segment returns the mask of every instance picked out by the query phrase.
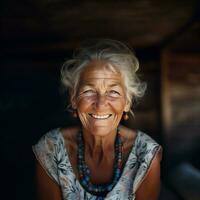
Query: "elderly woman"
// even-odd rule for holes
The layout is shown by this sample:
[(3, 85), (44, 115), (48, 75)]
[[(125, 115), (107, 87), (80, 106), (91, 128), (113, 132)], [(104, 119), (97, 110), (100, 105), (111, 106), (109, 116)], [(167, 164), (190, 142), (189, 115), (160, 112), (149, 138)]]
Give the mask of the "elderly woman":
[(131, 199), (142, 200), (155, 200), (158, 198), (160, 181), (160, 171), (161, 147), (152, 139), (144, 133), (138, 130), (132, 130), (120, 124), (121, 119), (127, 120), (129, 111), (131, 114), (132, 100), (143, 95), (146, 86), (138, 80), (136, 73), (139, 67), (138, 61), (130, 49), (122, 43), (117, 41), (105, 39), (106, 40), (99, 40), (81, 47), (73, 59), (67, 61), (63, 66), (61, 73), (62, 77), (62, 81), (69, 92), (71, 99), (71, 106), (73, 110), (74, 116), (80, 118), (80, 126), (54, 129), (45, 134), (33, 148), (36, 158), (36, 176), (38, 199), (47, 200), (90, 200), (104, 199), (107, 200), (127, 200)]

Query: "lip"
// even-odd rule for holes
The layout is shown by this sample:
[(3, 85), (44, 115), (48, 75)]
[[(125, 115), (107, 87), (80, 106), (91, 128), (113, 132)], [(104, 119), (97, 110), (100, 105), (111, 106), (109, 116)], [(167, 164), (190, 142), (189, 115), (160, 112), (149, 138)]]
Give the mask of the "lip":
[(93, 118), (97, 120), (104, 120), (109, 118), (113, 115), (111, 114), (100, 114), (102, 115), (90, 113), (88, 114)]

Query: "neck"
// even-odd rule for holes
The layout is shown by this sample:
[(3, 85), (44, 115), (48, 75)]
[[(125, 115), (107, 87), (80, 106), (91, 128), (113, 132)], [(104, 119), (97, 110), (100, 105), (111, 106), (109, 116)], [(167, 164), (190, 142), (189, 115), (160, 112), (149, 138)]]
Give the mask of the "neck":
[[(121, 175), (122, 169), (122, 143), (120, 135), (115, 142), (117, 131), (115, 131), (111, 134), (110, 134), (105, 137), (97, 137), (94, 135), (89, 135), (89, 137), (86, 136), (90, 133), (84, 130), (83, 130), (83, 136), (81, 133), (78, 137), (79, 141), (78, 162), (78, 166), (81, 184), (93, 193), (103, 196), (113, 189), (114, 185), (115, 186), (119, 179)], [(103, 168), (104, 170), (111, 169), (110, 167), (112, 167), (113, 171), (112, 180), (108, 185), (103, 185), (100, 183), (101, 187), (97, 186), (96, 183), (93, 185), (90, 178), (90, 173), (91, 167), (93, 170), (91, 174), (93, 173), (93, 177), (94, 176), (96, 169), (102, 169), (101, 167), (103, 166), (96, 165), (95, 160), (92, 164), (87, 162), (86, 156), (88, 156), (87, 152), (84, 152), (84, 147), (83, 141), (90, 149), (90, 146), (96, 147), (102, 149), (107, 145), (111, 142), (113, 143), (112, 147), (114, 147), (114, 153), (115, 155), (113, 160), (110, 156), (108, 160), (108, 161), (112, 161), (108, 164), (110, 165), (104, 163), (104, 167)], [(104, 178), (100, 181), (102, 182)], [(94, 177), (95, 182), (96, 182), (95, 178)], [(87, 139), (90, 138), (92, 139)], [(108, 139), (109, 141), (106, 140)]]
[(93, 160), (94, 161), (96, 160), (97, 163), (101, 161), (106, 158), (109, 158), (111, 153), (111, 155), (113, 155), (115, 146), (115, 140), (117, 132), (115, 130), (105, 136), (99, 136), (84, 129), (83, 130), (83, 134), (85, 150), (86, 154), (90, 156)]

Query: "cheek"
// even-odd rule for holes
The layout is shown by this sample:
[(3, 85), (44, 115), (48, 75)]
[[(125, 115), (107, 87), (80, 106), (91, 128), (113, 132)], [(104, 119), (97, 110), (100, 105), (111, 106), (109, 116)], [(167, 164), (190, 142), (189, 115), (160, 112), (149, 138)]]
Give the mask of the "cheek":
[(125, 108), (125, 100), (120, 100), (122, 99), (118, 100), (110, 101), (110, 105), (112, 105), (113, 110), (117, 113), (123, 113)]
[(77, 102), (77, 109), (81, 112), (83, 112), (89, 109), (90, 107), (91, 109), (91, 105), (95, 102), (95, 98), (93, 97), (81, 97), (83, 98), (79, 98)]

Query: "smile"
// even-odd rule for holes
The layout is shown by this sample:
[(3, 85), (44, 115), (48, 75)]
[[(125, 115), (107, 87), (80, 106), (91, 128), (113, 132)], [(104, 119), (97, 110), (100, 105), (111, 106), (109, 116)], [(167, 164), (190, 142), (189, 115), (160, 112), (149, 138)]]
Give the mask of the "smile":
[(94, 118), (97, 119), (108, 119), (111, 115), (112, 117), (112, 114), (102, 115), (97, 115), (90, 113), (89, 115)]

